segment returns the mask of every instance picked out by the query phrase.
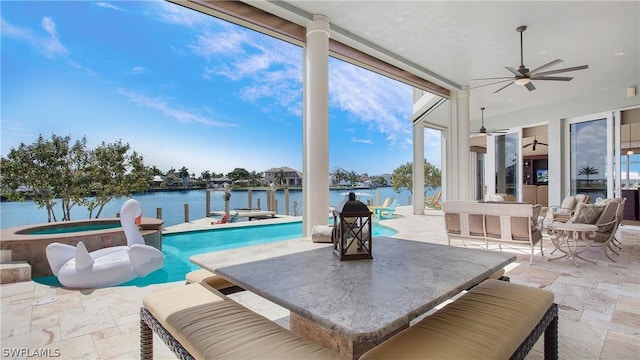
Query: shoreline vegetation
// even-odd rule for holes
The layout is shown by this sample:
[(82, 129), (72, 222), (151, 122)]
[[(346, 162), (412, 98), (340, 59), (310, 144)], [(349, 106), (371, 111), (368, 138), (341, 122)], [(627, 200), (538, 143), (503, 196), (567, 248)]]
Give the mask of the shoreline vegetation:
[[(160, 192), (183, 192), (199, 190), (205, 190), (217, 192), (223, 192), (224, 188), (220, 187), (218, 188), (202, 186), (190, 186), (188, 187), (151, 187), (141, 192), (135, 192), (131, 195)], [(387, 185), (375, 187), (350, 186), (330, 186), (329, 191), (336, 190), (350, 191), (361, 190), (374, 190), (377, 188), (386, 188), (392, 186)], [(229, 190), (233, 192), (260, 191), (268, 191), (272, 189), (268, 186), (246, 186), (248, 187), (231, 186)], [(285, 189), (291, 191), (302, 191), (302, 187), (298, 186), (278, 186), (274, 189), (277, 191), (284, 191)], [(0, 195), (0, 201), (5, 202), (18, 202), (23, 200), (12, 200), (4, 195)], [(24, 200), (30, 200), (30, 195), (27, 193), (24, 194)]]

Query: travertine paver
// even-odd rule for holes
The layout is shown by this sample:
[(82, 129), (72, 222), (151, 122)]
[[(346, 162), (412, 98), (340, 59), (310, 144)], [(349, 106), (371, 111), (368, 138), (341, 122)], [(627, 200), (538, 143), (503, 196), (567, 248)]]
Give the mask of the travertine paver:
[[(0, 286), (1, 330), (2, 358), (31, 359), (35, 350), (46, 356), (68, 359), (139, 359), (139, 308), (145, 295), (163, 287), (182, 286), (184, 282), (137, 287), (119, 287), (83, 291), (55, 288), (29, 281)], [(624, 244), (616, 263), (610, 262), (599, 252), (586, 252), (585, 257), (598, 261), (596, 265), (585, 263), (578, 268), (562, 260), (549, 262), (537, 252), (532, 265), (528, 265), (528, 249), (502, 249), (517, 254), (518, 261), (506, 267), (512, 282), (548, 289), (555, 293), (560, 312), (559, 339), (561, 359), (636, 359), (640, 349), (640, 248), (640, 227), (622, 227), (619, 233)], [(412, 207), (397, 207), (393, 220), (383, 220), (382, 224), (399, 230), (397, 237), (443, 244), (447, 244), (441, 212), (430, 210), (424, 215), (411, 215)], [(289, 326), (288, 311), (246, 291), (231, 296), (236, 300), (285, 327)], [(154, 346), (156, 359), (175, 359), (172, 353), (156, 338)], [(177, 226), (180, 231), (191, 227), (207, 228), (207, 219)], [(542, 359), (542, 342), (540, 340), (527, 359)], [(549, 240), (545, 239), (545, 256), (554, 249)], [(475, 246), (454, 240), (453, 246)], [(46, 302), (54, 296), (56, 301)], [(500, 251), (496, 246), (490, 251)]]

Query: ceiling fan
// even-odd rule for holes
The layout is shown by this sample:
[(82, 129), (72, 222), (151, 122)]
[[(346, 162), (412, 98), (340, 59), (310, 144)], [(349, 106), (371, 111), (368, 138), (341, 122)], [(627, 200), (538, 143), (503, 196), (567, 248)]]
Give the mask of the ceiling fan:
[(534, 80), (570, 81), (574, 77), (549, 76), (549, 75), (579, 70), (587, 69), (589, 65), (584, 65), (546, 71), (541, 71), (564, 61), (559, 58), (532, 70), (528, 70), (523, 63), (523, 33), (527, 27), (523, 25), (518, 27), (516, 30), (520, 35), (520, 46), (521, 64), (517, 70), (512, 67), (504, 67), (515, 76), (472, 79), (475, 80), (500, 80), (498, 81), (474, 87), (472, 88), (476, 88), (507, 82), (508, 83), (494, 92), (495, 94), (513, 84), (524, 86), (530, 91), (532, 91), (536, 89), (532, 82)]
[(472, 132), (472, 137), (480, 136), (485, 135), (490, 135), (497, 134), (506, 133), (508, 129), (503, 129), (487, 130), (484, 125), (484, 119), (483, 115), (484, 113), (485, 107), (481, 107), (480, 109), (482, 112), (482, 124), (479, 130), (474, 132)]
[(536, 150), (536, 146), (539, 145), (548, 146), (548, 144), (537, 141), (537, 139), (535, 136), (534, 139), (532, 143), (527, 144), (522, 147), (525, 148), (526, 148), (532, 145), (532, 151), (534, 151)]

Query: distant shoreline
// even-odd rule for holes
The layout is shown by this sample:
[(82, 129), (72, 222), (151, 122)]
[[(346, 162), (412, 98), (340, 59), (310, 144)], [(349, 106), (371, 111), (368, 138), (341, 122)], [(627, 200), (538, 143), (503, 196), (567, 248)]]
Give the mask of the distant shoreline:
[[(185, 192), (201, 190), (216, 191), (224, 191), (224, 188), (208, 188), (200, 186), (195, 187), (181, 188), (178, 187), (174, 188), (149, 188), (142, 192), (138, 193), (134, 193), (132, 195), (149, 193), (168, 192)], [(361, 187), (335, 186), (330, 186), (329, 191), (336, 190), (350, 191), (355, 190), (376, 190), (377, 188)], [(266, 191), (270, 190), (270, 186), (263, 186), (261, 187), (254, 187), (232, 188), (229, 190), (232, 192), (245, 192), (249, 190), (256, 191)], [(286, 189), (290, 191), (302, 191), (302, 187), (286, 186), (288, 187), (276, 187), (276, 191), (283, 191)], [(0, 201), (5, 202), (12, 202), (8, 198), (3, 195), (0, 197)], [(31, 200), (31, 199), (27, 194), (24, 199)], [(379, 186), (379, 188), (386, 188), (391, 186)]]

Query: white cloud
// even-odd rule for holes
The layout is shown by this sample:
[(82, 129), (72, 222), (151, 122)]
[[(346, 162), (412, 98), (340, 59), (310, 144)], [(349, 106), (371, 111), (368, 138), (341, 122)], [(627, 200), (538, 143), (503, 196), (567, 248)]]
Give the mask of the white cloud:
[(141, 106), (159, 111), (166, 116), (177, 120), (182, 123), (197, 123), (210, 126), (219, 127), (227, 127), (238, 126), (235, 124), (222, 122), (210, 119), (208, 117), (201, 115), (196, 111), (192, 111), (174, 108), (169, 105), (166, 101), (159, 99), (152, 98), (123, 89), (118, 89), (119, 93), (126, 97), (131, 101)]
[(351, 138), (352, 142), (357, 143), (370, 144), (373, 142), (369, 139), (363, 139)]
[(173, 24), (191, 27), (205, 23), (213, 18), (199, 13), (193, 10), (171, 3), (165, 1), (157, 2), (157, 4), (161, 7), (157, 12), (161, 20)]
[(147, 72), (146, 71), (146, 69), (144, 67), (140, 66), (135, 66), (132, 68), (132, 72), (135, 74), (139, 74)]
[[(169, 4), (163, 20), (189, 27), (195, 31), (193, 40), (187, 47), (192, 53), (204, 59), (206, 64), (203, 68), (203, 79), (214, 80), (216, 76), (222, 76), (235, 81), (242, 81), (249, 84), (238, 91), (241, 98), (248, 102), (255, 102), (262, 99), (268, 99), (268, 104), (263, 111), (272, 111), (275, 107), (298, 116), (302, 115), (302, 74), (303, 52), (301, 48), (274, 38), (204, 15)], [(366, 126), (371, 130), (385, 135), (391, 148), (398, 147), (404, 148), (411, 143), (411, 125), (407, 120), (412, 110), (412, 90), (409, 86), (347, 63), (330, 58), (330, 106), (348, 112), (354, 120)], [(198, 22), (198, 28), (193, 25)]]
[(27, 42), (37, 51), (43, 53), (47, 58), (52, 59), (57, 56), (67, 54), (67, 50), (60, 41), (57, 34), (55, 22), (50, 17), (44, 17), (41, 21), (41, 26), (47, 34), (45, 35), (37, 35), (34, 31), (17, 27), (9, 23), (5, 20), (1, 19), (2, 36), (6, 36)]
[(114, 5), (110, 3), (104, 2), (99, 2), (95, 4), (101, 7), (110, 9), (120, 11), (124, 10), (123, 9)]

